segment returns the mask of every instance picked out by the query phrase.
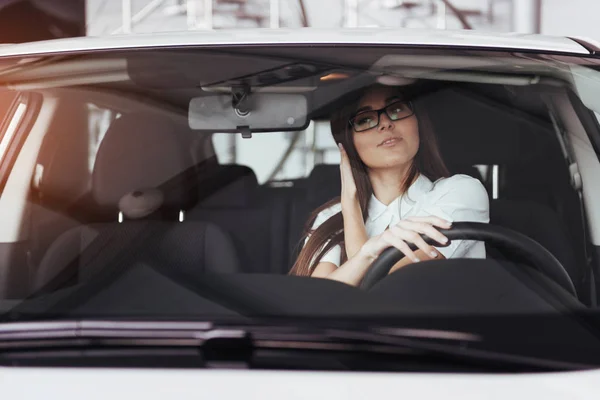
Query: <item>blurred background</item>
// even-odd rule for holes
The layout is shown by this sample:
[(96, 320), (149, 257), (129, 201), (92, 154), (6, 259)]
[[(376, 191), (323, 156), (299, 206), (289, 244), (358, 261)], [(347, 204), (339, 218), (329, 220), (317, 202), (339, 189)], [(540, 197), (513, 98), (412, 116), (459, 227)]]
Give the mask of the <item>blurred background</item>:
[(600, 11), (600, 1), (596, 0), (371, 0), (86, 0), (86, 17), (87, 35), (100, 35), (127, 32), (151, 32), (190, 29), (317, 27), (322, 28), (353, 27), (390, 27), (456, 29), (476, 29), (501, 32), (539, 33), (553, 35), (574, 35), (600, 37), (600, 25), (596, 22)]
[(127, 34), (210, 29), (261, 28), (290, 28), (305, 27), (328, 28), (351, 27), (390, 27), (448, 29), (472, 29), (501, 32), (538, 33), (553, 35), (585, 36), (600, 39), (600, 26), (596, 22), (600, 9), (600, 1), (595, 0), (353, 0), (0, 0), (0, 36), (3, 44), (72, 36)]
[(329, 28), (348, 27), (391, 27), (453, 29), (474, 29), (503, 32), (538, 33), (553, 35), (572, 35), (600, 37), (600, 27), (596, 22), (600, 7), (599, 0), (351, 0), (0, 0), (0, 32), (4, 42), (16, 42), (77, 35), (107, 35), (125, 33), (143, 33), (190, 30), (234, 28), (284, 28), (307, 27)]
[[(199, 31), (211, 29), (263, 28), (347, 28), (368, 27), (451, 29), (472, 29), (493, 32), (539, 33), (548, 35), (577, 36), (600, 39), (600, 25), (596, 22), (600, 11), (600, 0), (341, 0), (0, 0), (0, 35), (2, 43), (15, 43), (75, 36), (93, 36), (181, 31)], [(261, 135), (259, 140), (245, 141), (237, 135), (215, 134), (213, 143), (220, 162), (244, 164), (253, 168), (260, 182), (298, 178), (307, 175), (317, 163), (337, 163), (340, 157), (325, 122), (310, 125), (307, 131), (285, 135)], [(105, 122), (115, 117), (99, 110), (94, 122), (102, 133)], [(260, 157), (263, 151), (282, 155), (277, 163), (277, 157)]]

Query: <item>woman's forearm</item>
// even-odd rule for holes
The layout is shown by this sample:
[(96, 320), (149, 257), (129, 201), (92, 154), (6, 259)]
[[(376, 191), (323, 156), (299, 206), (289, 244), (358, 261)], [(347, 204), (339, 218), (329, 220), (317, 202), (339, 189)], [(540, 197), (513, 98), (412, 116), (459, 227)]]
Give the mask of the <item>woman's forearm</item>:
[(333, 271), (328, 271), (328, 265), (321, 265), (324, 264), (330, 264), (328, 263), (318, 264), (313, 273), (312, 277), (319, 277), (339, 281), (354, 286), (358, 286), (362, 280), (373, 260), (359, 252), (343, 264), (338, 268), (334, 268)]
[[(433, 238), (437, 237), (437, 241), (443, 245), (449, 240), (433, 227), (433, 223), (437, 227), (443, 227), (447, 229), (449, 222), (431, 216), (404, 220), (386, 230), (381, 234), (370, 238), (353, 254), (348, 256), (348, 260), (338, 268), (333, 262), (319, 262), (310, 276), (340, 281), (353, 286), (358, 286), (371, 265), (381, 254), (386, 248), (395, 247), (406, 256), (390, 269), (391, 273), (413, 262), (444, 258), (442, 253), (425, 242), (420, 235), (424, 233)], [(345, 215), (344, 229), (348, 230), (346, 225), (357, 221), (350, 218), (346, 221)], [(415, 245), (418, 249), (412, 250), (409, 244)], [(353, 233), (352, 238), (356, 239), (357, 235)], [(356, 219), (356, 214), (350, 216)]]
[[(358, 286), (374, 260), (372, 257), (359, 252), (338, 268), (333, 264), (325, 263), (318, 265), (312, 275), (313, 277), (317, 277), (335, 280), (354, 286)], [(390, 274), (405, 266), (414, 263), (409, 257), (404, 257), (394, 265), (389, 272)], [(435, 259), (430, 256), (421, 250), (414, 251), (421, 260), (425, 261)], [(436, 259), (444, 259), (444, 256), (439, 252)]]
[(347, 257), (349, 259), (355, 256), (368, 239), (363, 217), (358, 201), (354, 201), (352, 202), (347, 202), (342, 207), (342, 213), (344, 224), (344, 240)]

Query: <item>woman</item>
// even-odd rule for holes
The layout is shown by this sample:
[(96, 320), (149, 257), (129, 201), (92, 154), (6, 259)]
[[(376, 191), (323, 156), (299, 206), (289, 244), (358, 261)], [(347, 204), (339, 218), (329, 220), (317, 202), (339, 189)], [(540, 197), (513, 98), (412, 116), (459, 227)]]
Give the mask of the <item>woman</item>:
[[(340, 167), (342, 186), (341, 197), (329, 202), (315, 211), (309, 221), (305, 244), (290, 274), (332, 279), (357, 286), (372, 263), (386, 247), (394, 246), (405, 255), (392, 269), (390, 273), (408, 264), (427, 260), (454, 257), (485, 258), (484, 242), (454, 241), (447, 246), (447, 239), (437, 228), (449, 229), (452, 221), (489, 222), (489, 201), (484, 186), (477, 180), (465, 175), (450, 176), (441, 158), (434, 135), (422, 109), (404, 99), (396, 87), (372, 86), (362, 95), (358, 104), (351, 104), (336, 113), (331, 122), (332, 131), (341, 153)], [(425, 234), (439, 243), (442, 247), (429, 246), (419, 234)], [(417, 246), (416, 252), (409, 249), (409, 242)]]

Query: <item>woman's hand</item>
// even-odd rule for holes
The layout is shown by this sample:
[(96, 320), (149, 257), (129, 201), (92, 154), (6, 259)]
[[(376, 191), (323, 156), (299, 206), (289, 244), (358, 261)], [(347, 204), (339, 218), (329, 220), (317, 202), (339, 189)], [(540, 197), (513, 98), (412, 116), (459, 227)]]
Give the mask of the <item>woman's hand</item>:
[(365, 227), (364, 220), (357, 193), (357, 188), (352, 171), (349, 158), (341, 143), (339, 144), (341, 160), (340, 165), (341, 187), (341, 203), (344, 226), (344, 240), (346, 253), (348, 258), (353, 257), (360, 249), (364, 245), (368, 238)]
[[(436, 258), (439, 254), (437, 250), (432, 246), (426, 243), (420, 235), (424, 234), (433, 239), (442, 245), (446, 244), (448, 239), (435, 228), (449, 229), (452, 226), (450, 222), (434, 216), (426, 217), (410, 217), (391, 227), (381, 234), (371, 238), (359, 249), (359, 254), (372, 262), (388, 247), (394, 247), (401, 251), (407, 258), (413, 262), (422, 261), (416, 253), (420, 253), (428, 259)], [(410, 249), (409, 244), (414, 244), (419, 249), (415, 251)]]
[[(434, 247), (429, 245), (421, 238), (420, 234), (425, 234), (443, 245), (447, 243), (447, 238), (435, 228), (450, 228), (451, 224), (447, 221), (436, 217), (429, 217), (413, 217), (403, 220), (380, 235), (371, 238), (362, 245), (357, 253), (338, 268), (333, 264), (327, 262), (319, 263), (316, 267), (312, 276), (340, 281), (353, 286), (359, 285), (372, 263), (387, 247), (396, 247), (406, 256), (393, 267), (390, 272), (410, 263), (433, 258), (444, 258)], [(419, 248), (413, 252), (409, 247), (410, 242)]]
[(341, 197), (342, 207), (347, 206), (353, 206), (355, 202), (358, 205), (357, 189), (356, 185), (351, 168), (350, 161), (348, 156), (342, 144), (340, 142), (338, 146), (340, 150), (341, 161), (340, 162), (341, 190)]

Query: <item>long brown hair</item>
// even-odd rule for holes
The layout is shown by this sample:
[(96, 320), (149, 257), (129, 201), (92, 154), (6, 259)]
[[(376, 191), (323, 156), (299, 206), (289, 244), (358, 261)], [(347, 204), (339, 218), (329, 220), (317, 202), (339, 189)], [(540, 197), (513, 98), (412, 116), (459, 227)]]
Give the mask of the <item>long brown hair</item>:
[[(342, 264), (347, 259), (344, 242), (342, 213), (338, 212), (313, 230), (312, 226), (319, 213), (340, 202), (341, 198), (337, 197), (317, 208), (308, 219), (301, 241), (308, 238), (290, 272), (291, 275), (310, 276), (313, 268), (320, 258), (336, 245), (340, 245), (342, 250)], [(333, 114), (330, 121), (332, 133), (335, 141), (342, 144), (348, 155), (354, 179), (356, 183), (358, 199), (364, 220), (368, 219), (368, 206), (373, 190), (368, 174), (368, 168), (361, 160), (354, 144), (353, 135), (353, 130), (349, 123), (351, 117), (357, 109), (359, 99), (347, 104)], [(442, 159), (432, 125), (424, 109), (413, 101), (419, 129), (420, 145), (402, 186), (402, 192), (405, 194), (418, 175), (422, 174), (433, 181), (450, 176)], [(364, 93), (378, 86), (371, 86), (362, 91)]]

